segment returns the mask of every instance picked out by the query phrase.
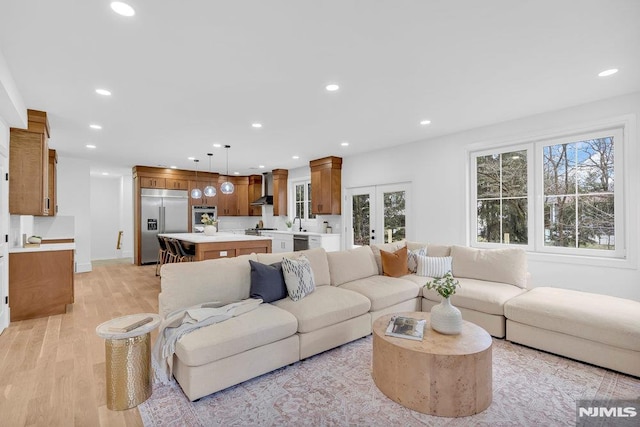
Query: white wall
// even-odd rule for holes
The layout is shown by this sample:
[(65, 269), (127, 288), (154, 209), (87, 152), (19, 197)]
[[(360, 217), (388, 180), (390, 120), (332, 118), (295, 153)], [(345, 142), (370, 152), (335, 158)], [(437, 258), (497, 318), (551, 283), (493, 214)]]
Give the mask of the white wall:
[(99, 178), (91, 176), (91, 183), (90, 205), (91, 231), (91, 260), (110, 259), (117, 258), (116, 244), (120, 228), (121, 212), (121, 180), (114, 178)]
[[(517, 140), (552, 129), (583, 125), (589, 122), (630, 114), (640, 116), (640, 93), (615, 98), (473, 130), (360, 155), (343, 158), (342, 182), (343, 188), (408, 181), (412, 182), (413, 207), (410, 213), (414, 219), (415, 229), (407, 231), (409, 240), (466, 245), (468, 241), (467, 150), (472, 144), (512, 139)], [(637, 243), (640, 238), (640, 214), (629, 219), (633, 234), (628, 237), (635, 268), (615, 268), (572, 263), (566, 258), (558, 257), (552, 262), (535, 255), (529, 254), (529, 269), (532, 275), (532, 286), (553, 286), (606, 294), (640, 300), (640, 272), (638, 268), (638, 256)], [(632, 182), (628, 183), (636, 215), (640, 198), (640, 177), (638, 170), (640, 163), (640, 143), (636, 134), (635, 139), (630, 142), (634, 157), (628, 158), (627, 166)]]
[(87, 160), (64, 157), (59, 155), (57, 171), (57, 198), (59, 209), (58, 215), (64, 215), (75, 216), (75, 236), (76, 252), (75, 256), (76, 266), (76, 272), (84, 272), (91, 271), (91, 237), (92, 229), (91, 225), (90, 204), (91, 185), (90, 178), (90, 166)]

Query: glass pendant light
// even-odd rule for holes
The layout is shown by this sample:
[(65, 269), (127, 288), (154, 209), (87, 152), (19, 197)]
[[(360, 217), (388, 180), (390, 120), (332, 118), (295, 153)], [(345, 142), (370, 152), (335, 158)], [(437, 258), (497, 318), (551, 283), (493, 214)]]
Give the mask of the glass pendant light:
[(224, 194), (232, 194), (234, 191), (234, 184), (228, 180), (229, 178), (228, 157), (228, 150), (230, 147), (230, 145), (225, 145), (225, 148), (227, 151), (226, 155), (227, 173), (226, 177), (227, 181), (223, 182), (221, 185), (221, 192)]
[(198, 182), (197, 177), (198, 165), (199, 159), (195, 159), (193, 160), (196, 166), (195, 173), (196, 187), (191, 190), (191, 198), (196, 199), (201, 199), (202, 197), (202, 192), (198, 187), (197, 189)]
[[(204, 195), (207, 197), (215, 197), (217, 193), (216, 187), (212, 185), (210, 180), (209, 186), (208, 184), (204, 189)], [(209, 158), (209, 173), (211, 173), (211, 159), (213, 155), (213, 153), (206, 153)], [(211, 181), (211, 176), (209, 178)]]

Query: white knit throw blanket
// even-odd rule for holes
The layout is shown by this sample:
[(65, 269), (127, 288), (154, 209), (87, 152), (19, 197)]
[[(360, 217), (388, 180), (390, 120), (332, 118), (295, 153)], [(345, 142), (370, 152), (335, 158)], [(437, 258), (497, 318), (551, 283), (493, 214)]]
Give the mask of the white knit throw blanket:
[(249, 299), (225, 305), (219, 302), (206, 303), (175, 311), (167, 315), (160, 326), (159, 334), (152, 351), (153, 366), (156, 379), (163, 384), (168, 384), (172, 382), (173, 357), (176, 344), (181, 337), (194, 330), (235, 317), (257, 308), (263, 301), (259, 299)]

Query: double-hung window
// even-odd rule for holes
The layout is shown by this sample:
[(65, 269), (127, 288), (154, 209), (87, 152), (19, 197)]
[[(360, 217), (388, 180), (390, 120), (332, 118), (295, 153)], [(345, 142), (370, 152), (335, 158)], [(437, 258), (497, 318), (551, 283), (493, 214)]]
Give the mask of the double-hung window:
[(534, 142), (470, 152), (471, 244), (477, 247), (498, 247), (506, 245), (518, 245), (532, 252), (613, 258), (625, 258), (623, 173), (624, 127), (620, 125), (604, 129), (570, 134), (566, 136), (541, 138)]

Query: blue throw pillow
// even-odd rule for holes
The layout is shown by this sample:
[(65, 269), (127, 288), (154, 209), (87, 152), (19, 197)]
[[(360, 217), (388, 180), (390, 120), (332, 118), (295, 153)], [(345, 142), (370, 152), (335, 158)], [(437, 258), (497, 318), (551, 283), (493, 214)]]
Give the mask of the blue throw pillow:
[(287, 290), (282, 269), (282, 263), (278, 262), (270, 265), (260, 263), (255, 261), (249, 260), (251, 271), (250, 298), (261, 298), (266, 303), (276, 301), (287, 297)]

